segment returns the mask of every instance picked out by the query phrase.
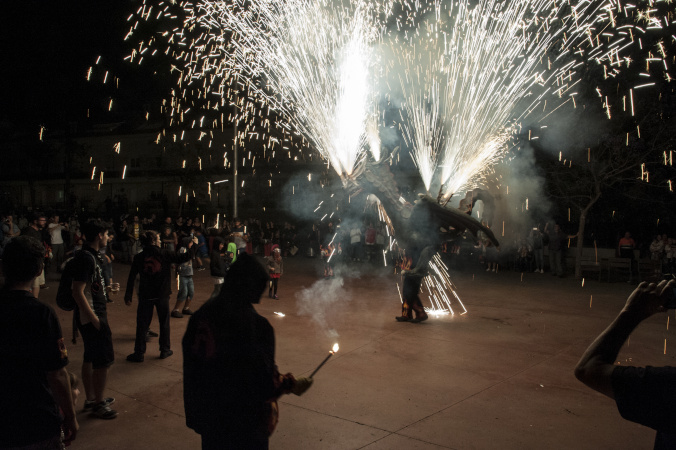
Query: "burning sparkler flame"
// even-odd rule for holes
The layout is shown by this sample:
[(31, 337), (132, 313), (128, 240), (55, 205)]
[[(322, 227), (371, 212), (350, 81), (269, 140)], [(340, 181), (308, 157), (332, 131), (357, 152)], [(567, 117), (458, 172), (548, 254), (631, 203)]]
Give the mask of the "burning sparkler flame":
[(339, 348), (339, 344), (337, 343), (336, 342), (333, 346), (332, 351), (332, 353), (334, 353), (338, 352)]

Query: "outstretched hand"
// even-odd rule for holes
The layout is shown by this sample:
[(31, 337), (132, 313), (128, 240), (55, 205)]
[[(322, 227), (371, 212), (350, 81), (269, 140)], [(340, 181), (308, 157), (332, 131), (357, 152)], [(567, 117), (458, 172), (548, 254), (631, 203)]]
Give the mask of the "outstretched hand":
[(667, 281), (663, 280), (657, 284), (653, 283), (642, 282), (629, 296), (623, 310), (640, 320), (643, 320), (658, 312), (664, 312), (666, 309), (666, 305), (669, 300), (674, 295), (674, 288), (676, 288), (676, 280)]

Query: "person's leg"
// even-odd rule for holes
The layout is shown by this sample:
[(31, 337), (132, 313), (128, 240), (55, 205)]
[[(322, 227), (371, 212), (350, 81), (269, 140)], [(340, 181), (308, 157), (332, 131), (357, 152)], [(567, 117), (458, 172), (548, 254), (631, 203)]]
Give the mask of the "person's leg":
[(213, 290), (211, 295), (209, 298), (209, 300), (216, 298), (220, 293), (221, 288), (222, 284), (218, 283), (214, 284), (214, 290)]
[(564, 275), (562, 263), (563, 263), (562, 258), (563, 254), (563, 250), (559, 250), (555, 252), (555, 257), (556, 273), (559, 277)]
[(273, 288), (273, 297), (276, 297), (277, 295), (278, 282), (279, 278), (272, 278)]
[(153, 309), (153, 302), (144, 300), (139, 300), (137, 311), (137, 322), (134, 352), (139, 355), (143, 355), (146, 350), (146, 334), (152, 321)]
[(191, 315), (193, 310), (190, 310), (190, 306), (191, 302), (194, 297), (194, 280), (190, 276), (186, 282), (187, 290), (187, 294), (185, 304), (182, 310), (182, 313)]
[(104, 401), (104, 391), (106, 386), (108, 370), (108, 367), (101, 368), (92, 369), (92, 385), (94, 393), (94, 400), (97, 404)]
[(550, 271), (553, 276), (557, 276), (556, 263), (556, 251), (550, 249), (549, 254)]
[(412, 308), (411, 308), (414, 296), (415, 296), (414, 285), (415, 283), (412, 282), (410, 277), (406, 276), (404, 278), (402, 289), (402, 311), (401, 316), (396, 317), (396, 321), (409, 321), (413, 319), (412, 312)]
[(33, 296), (37, 299), (39, 297), (40, 289), (40, 283), (39, 278), (36, 277), (36, 278), (33, 283), (31, 292)]
[(171, 313), (171, 316), (180, 318), (182, 315), (181, 311), (184, 307), (184, 303), (188, 295), (187, 279), (188, 277), (179, 276), (179, 285), (176, 302), (173, 309)]
[(166, 297), (156, 300), (155, 305), (157, 312), (159, 325), (160, 329), (159, 338), (160, 351), (163, 352), (170, 350), (170, 320), (169, 297)]
[(93, 370), (91, 362), (83, 362), (81, 372), (82, 381), (83, 387), (85, 391), (85, 396), (87, 401), (94, 401), (96, 397), (95, 390), (93, 382)]

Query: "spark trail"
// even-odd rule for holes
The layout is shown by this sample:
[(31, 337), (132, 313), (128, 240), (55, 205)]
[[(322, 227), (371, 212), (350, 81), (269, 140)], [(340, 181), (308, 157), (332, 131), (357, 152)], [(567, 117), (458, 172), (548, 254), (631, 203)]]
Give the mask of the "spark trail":
[(589, 62), (604, 66), (606, 74), (616, 75), (623, 64), (628, 65), (630, 60), (621, 56), (630, 47), (638, 45), (631, 30), (637, 35), (644, 31), (634, 25), (626, 25), (619, 29), (618, 15), (631, 15), (617, 0), (554, 2), (544, 0), (501, 2), (486, 0), (477, 3), (467, 1), (436, 3), (416, 13), (424, 19), (411, 30), (406, 30), (403, 46), (398, 35), (388, 43), (393, 57), (388, 65), (391, 83), (400, 89), (403, 100), (401, 128), (427, 191), (435, 181), (440, 188), (439, 199), (446, 199), (458, 192), (479, 186), (494, 165), (505, 153), (509, 140), (520, 128), (521, 121), (535, 112), (539, 119), (567, 103), (575, 104), (576, 87), (580, 80), (577, 69)]

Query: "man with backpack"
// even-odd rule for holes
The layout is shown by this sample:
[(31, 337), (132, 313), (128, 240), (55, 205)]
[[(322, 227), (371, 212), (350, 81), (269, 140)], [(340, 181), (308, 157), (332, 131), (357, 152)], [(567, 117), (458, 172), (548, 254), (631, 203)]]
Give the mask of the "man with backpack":
[(114, 356), (111, 331), (107, 319), (107, 294), (102, 272), (103, 261), (98, 249), (107, 244), (108, 230), (95, 222), (89, 222), (82, 227), (85, 242), (81, 251), (77, 252), (68, 264), (68, 274), (72, 279), (72, 295), (75, 302), (74, 319), (84, 341), (84, 352), (82, 370), (82, 379), (86, 396), (85, 409), (91, 409), (94, 416), (103, 419), (114, 419), (118, 413), (109, 407), (116, 399), (103, 397), (109, 368), (114, 363)]

